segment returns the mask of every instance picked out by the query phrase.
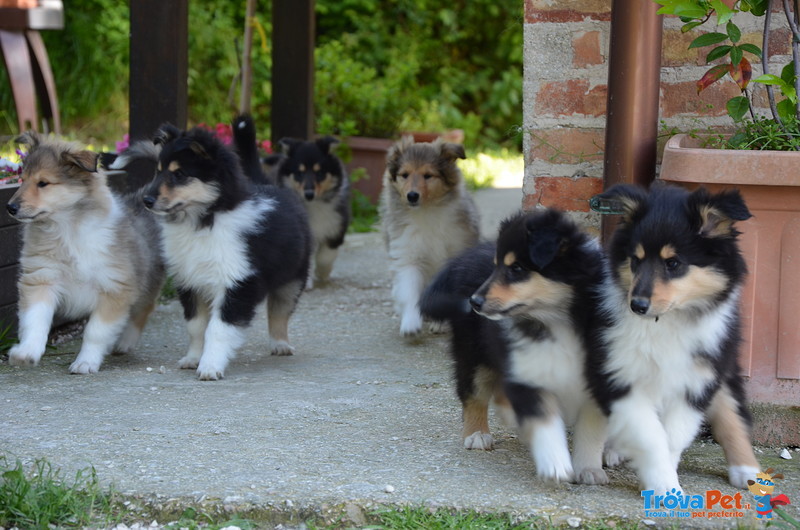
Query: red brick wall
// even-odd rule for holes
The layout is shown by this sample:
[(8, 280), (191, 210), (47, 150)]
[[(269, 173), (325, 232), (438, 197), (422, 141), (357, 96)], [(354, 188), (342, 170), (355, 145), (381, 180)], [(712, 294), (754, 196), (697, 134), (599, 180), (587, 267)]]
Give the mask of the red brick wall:
[[(588, 199), (602, 189), (602, 181), (611, 0), (525, 0), (524, 145), (525, 156), (524, 207), (553, 206), (572, 212), (579, 222), (590, 228), (598, 228), (600, 219), (588, 209)], [(672, 16), (664, 19), (662, 54), (660, 115), (665, 127), (686, 131), (710, 127), (724, 127), (732, 125), (724, 110), (724, 103), (738, 92), (738, 88), (728, 79), (714, 85), (698, 96), (695, 83), (709, 67), (705, 62), (706, 50), (688, 50), (688, 44), (698, 33), (683, 34), (680, 30), (681, 22)], [(791, 54), (789, 29), (774, 31), (770, 46), (774, 64), (773, 72), (778, 73)], [(745, 16), (736, 19), (743, 32), (743, 41), (760, 45), (762, 19)], [(754, 77), (760, 74), (759, 67), (754, 64)], [(776, 13), (775, 19), (782, 19), (782, 13)]]

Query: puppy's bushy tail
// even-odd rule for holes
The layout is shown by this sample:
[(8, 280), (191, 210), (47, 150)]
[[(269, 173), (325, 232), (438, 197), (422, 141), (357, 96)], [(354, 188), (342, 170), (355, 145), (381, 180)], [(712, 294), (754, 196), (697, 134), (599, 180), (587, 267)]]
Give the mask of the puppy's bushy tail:
[(233, 120), (232, 125), (234, 144), (241, 161), (243, 171), (252, 181), (258, 184), (274, 184), (263, 171), (258, 154), (255, 123), (250, 115), (243, 114), (238, 116)]
[(469, 299), (491, 274), (494, 267), (493, 262), (495, 247), (493, 243), (483, 243), (469, 249), (451, 260), (440, 270), (425, 290), (420, 301), (420, 309), (423, 315), (431, 319), (439, 321), (456, 322), (472, 317), (477, 317), (472, 311)]
[(157, 164), (161, 146), (154, 143), (148, 140), (142, 140), (134, 143), (127, 149), (118, 155), (108, 166), (111, 169), (115, 169), (120, 170), (125, 169), (133, 163), (137, 161), (145, 161), (150, 162), (155, 166)]

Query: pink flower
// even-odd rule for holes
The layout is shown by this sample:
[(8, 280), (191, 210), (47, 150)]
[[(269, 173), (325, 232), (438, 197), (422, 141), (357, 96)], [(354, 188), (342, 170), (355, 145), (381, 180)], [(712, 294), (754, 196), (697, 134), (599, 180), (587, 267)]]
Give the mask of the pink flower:
[(129, 135), (127, 132), (123, 137), (121, 141), (117, 141), (115, 145), (116, 149), (116, 151), (118, 154), (123, 152), (124, 151), (128, 148), (130, 144), (129, 139)]
[(264, 140), (259, 144), (261, 148), (264, 152), (268, 154), (272, 154), (273, 152), (272, 145), (270, 140)]

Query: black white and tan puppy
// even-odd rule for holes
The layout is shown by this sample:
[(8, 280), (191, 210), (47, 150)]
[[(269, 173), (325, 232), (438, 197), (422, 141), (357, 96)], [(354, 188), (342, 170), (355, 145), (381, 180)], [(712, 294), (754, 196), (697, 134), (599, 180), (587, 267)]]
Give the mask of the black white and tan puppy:
[[(492, 397), (504, 417), (513, 417), (534, 458), (538, 476), (548, 480), (600, 484), (608, 481), (602, 466), (605, 426), (605, 418), (592, 398), (584, 375), (587, 353), (584, 348), (584, 335), (590, 334), (596, 313), (597, 291), (605, 275), (604, 256), (598, 243), (582, 232), (562, 213), (551, 210), (513, 216), (502, 224), (496, 245), (485, 243), (471, 249), (449, 262), (435, 278), (423, 295), (421, 306), (424, 316), (450, 322), (457, 391), (463, 407), (463, 435), (465, 448), (490, 449), (493, 443), (488, 424), (488, 407)], [(574, 428), (574, 451), (571, 459), (566, 432), (567, 425)]]
[(97, 166), (98, 155), (72, 143), (46, 137), (30, 132), (18, 139), (30, 147), (23, 168), (21, 186), (7, 204), (8, 213), (23, 224), (23, 242), (19, 283), (19, 323), (20, 343), (9, 350), (9, 362), (13, 365), (37, 365), (45, 351), (48, 335), (55, 313), (70, 319), (88, 318), (79, 355), (68, 369), (72, 373), (83, 374), (97, 372), (108, 352), (128, 353), (136, 346), (144, 326), (156, 303), (165, 274), (159, 250), (159, 227), (136, 194), (120, 196), (109, 189), (105, 172)]
[(751, 215), (737, 190), (713, 194), (702, 188), (692, 192), (676, 187), (654, 185), (650, 191), (628, 185), (619, 185), (596, 197), (624, 215), (610, 242), (609, 255), (611, 273), (603, 288), (605, 326), (594, 349), (591, 370), (598, 376), (591, 380), (593, 394), (609, 418), (609, 439), (615, 450), (631, 460), (644, 489), (658, 492), (681, 490), (676, 470), (683, 450), (694, 440), (705, 415), (728, 458), (730, 483), (743, 489), (759, 470), (750, 442), (750, 422), (737, 358), (740, 340), (739, 298), (746, 275), (746, 265), (737, 244), (736, 222), (748, 219)]
[(413, 138), (407, 135), (389, 150), (379, 208), (384, 239), (388, 251), (393, 281), (392, 293), (397, 311), (401, 317), (400, 332), (404, 336), (415, 335), (422, 330), (422, 318), (419, 308), (419, 298), (425, 286), (446, 261), (477, 242), (479, 238), (479, 227), (477, 210), (466, 188), (455, 160), (466, 158), (463, 146), (437, 140), (431, 143), (414, 143)]
[(333, 153), (333, 148), (339, 141), (329, 135), (314, 141), (305, 141), (289, 138), (280, 139), (280, 144), (284, 152), (284, 157), (278, 162), (277, 175), (279, 185), (294, 190), (302, 198), (307, 210), (315, 249), (308, 287), (313, 287), (313, 281), (328, 282), (340, 246), (343, 244), (350, 220), (350, 184), (343, 162)]
[(271, 186), (258, 186), (243, 173), (238, 157), (210, 133), (200, 128), (183, 131), (166, 124), (158, 132), (152, 145), (137, 143), (115, 162), (114, 167), (123, 167), (132, 157), (157, 155), (157, 168), (154, 180), (144, 190), (143, 204), (162, 220), (164, 253), (170, 274), (174, 277), (184, 309), (190, 340), (188, 352), (178, 363), (181, 368), (196, 369), (200, 380), (222, 379), (227, 364), (244, 341), (245, 333), (259, 305), (266, 300), (273, 355), (288, 355), (293, 352), (288, 340), (288, 322), (306, 282), (311, 245), (311, 237), (304, 208), (294, 193)]

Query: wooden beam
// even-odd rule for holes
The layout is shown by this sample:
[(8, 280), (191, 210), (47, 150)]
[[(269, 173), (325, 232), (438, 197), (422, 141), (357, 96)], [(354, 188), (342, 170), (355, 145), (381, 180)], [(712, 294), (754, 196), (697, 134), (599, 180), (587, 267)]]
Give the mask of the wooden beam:
[(271, 138), (274, 145), (283, 137), (311, 138), (314, 133), (313, 89), (314, 85), (314, 35), (315, 31), (314, 0), (273, 0), (272, 5), (273, 35), (272, 40), (272, 61), (273, 65), (271, 113)]
[[(150, 138), (162, 123), (169, 122), (180, 128), (186, 127), (187, 117), (188, 36), (188, 0), (130, 0), (130, 52), (129, 113), (131, 141)], [(152, 175), (138, 171), (135, 167), (129, 169), (129, 187), (137, 188), (150, 180)]]

